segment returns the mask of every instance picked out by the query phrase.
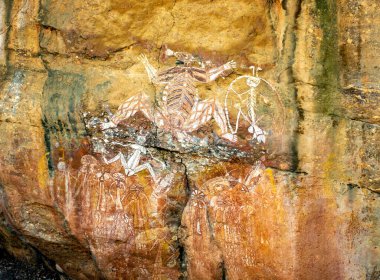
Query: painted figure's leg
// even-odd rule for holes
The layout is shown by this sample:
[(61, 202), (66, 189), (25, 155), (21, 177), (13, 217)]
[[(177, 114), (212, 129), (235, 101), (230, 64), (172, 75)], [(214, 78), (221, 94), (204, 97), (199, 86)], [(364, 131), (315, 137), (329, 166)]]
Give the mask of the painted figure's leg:
[(123, 159), (125, 163), (125, 159), (122, 153), (120, 151), (116, 156), (109, 160), (106, 159), (104, 155), (103, 158), (103, 159), (106, 164), (110, 164), (120, 159), (123, 163)]
[(120, 105), (116, 113), (112, 117), (110, 122), (102, 124), (102, 129), (112, 128), (117, 126), (120, 122), (129, 118), (136, 114), (139, 111), (143, 113), (145, 117), (154, 122), (153, 112), (152, 107), (150, 103), (147, 94), (141, 93), (138, 95), (130, 97), (127, 101)]
[(192, 112), (188, 121), (184, 124), (184, 129), (186, 132), (190, 132), (194, 131), (209, 121), (213, 117), (220, 128), (222, 132), (222, 137), (230, 141), (235, 142), (236, 140), (236, 136), (228, 132), (227, 121), (223, 108), (217, 103), (213, 101), (205, 100), (207, 101), (197, 101), (194, 105)]
[(145, 68), (148, 75), (150, 81), (153, 82), (154, 82), (157, 76), (157, 70), (151, 65), (146, 56), (147, 55), (141, 54), (139, 57), (139, 59), (143, 64)]
[(183, 127), (182, 127), (184, 132), (192, 132), (196, 130), (210, 120), (211, 120), (212, 116), (213, 110), (212, 102), (208, 101), (201, 101), (197, 100), (193, 106), (189, 119), (184, 123)]
[(149, 163), (145, 163), (143, 164), (138, 166), (133, 170), (134, 171), (129, 174), (132, 175), (146, 169), (148, 170), (151, 176), (156, 183), (157, 181), (156, 175), (152, 167)]
[(252, 134), (252, 138), (257, 140), (260, 143), (265, 143), (266, 139), (266, 132), (259, 127), (255, 124), (252, 124), (248, 129), (248, 131)]
[(116, 124), (116, 125), (122, 121), (123, 120), (125, 120), (134, 115), (139, 111), (143, 113), (145, 117), (152, 121), (153, 121), (153, 114), (151, 104), (150, 104), (148, 96), (143, 93), (140, 94), (132, 97), (127, 100), (126, 102), (119, 106), (118, 110), (112, 118), (112, 122)]
[(237, 139), (236, 135), (233, 134), (228, 131), (227, 120), (225, 113), (222, 107), (219, 103), (215, 102), (214, 105), (213, 116), (216, 122), (220, 128), (222, 132), (222, 137), (232, 142), (236, 142), (238, 140)]

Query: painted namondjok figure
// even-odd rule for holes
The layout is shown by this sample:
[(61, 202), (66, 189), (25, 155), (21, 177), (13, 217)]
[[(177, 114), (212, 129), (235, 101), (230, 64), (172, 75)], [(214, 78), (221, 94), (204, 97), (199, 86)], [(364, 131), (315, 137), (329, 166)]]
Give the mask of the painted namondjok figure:
[(102, 129), (116, 127), (120, 122), (129, 118), (140, 111), (147, 118), (160, 128), (170, 131), (180, 140), (186, 139), (187, 134), (196, 130), (213, 118), (221, 129), (222, 137), (230, 141), (236, 142), (236, 136), (228, 131), (227, 120), (223, 107), (213, 100), (200, 100), (196, 86), (199, 83), (208, 83), (215, 80), (219, 77), (225, 77), (232, 73), (234, 68), (236, 68), (236, 64), (233, 60), (221, 66), (210, 69), (192, 66), (196, 61), (195, 57), (189, 53), (177, 52), (167, 49), (166, 56), (175, 56), (177, 59), (177, 65), (161, 72), (159, 72), (150, 64), (145, 55), (140, 55), (140, 60), (144, 65), (151, 82), (158, 86), (163, 86), (162, 93), (158, 106), (154, 106), (149, 100), (148, 96), (143, 92), (130, 98), (118, 108), (117, 112), (112, 116), (110, 121), (102, 124)]

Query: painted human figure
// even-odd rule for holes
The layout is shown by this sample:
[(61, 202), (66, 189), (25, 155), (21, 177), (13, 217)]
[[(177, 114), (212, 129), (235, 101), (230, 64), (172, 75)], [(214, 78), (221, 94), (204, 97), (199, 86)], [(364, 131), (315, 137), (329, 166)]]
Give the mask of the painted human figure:
[(137, 185), (132, 185), (129, 189), (127, 193), (128, 201), (126, 208), (133, 216), (134, 226), (136, 228), (142, 228), (147, 227), (149, 218), (149, 209), (151, 208), (151, 204), (149, 199), (145, 193), (144, 187), (140, 185), (136, 184)]
[(100, 172), (96, 173), (96, 177), (98, 178), (98, 200), (96, 210), (99, 211), (106, 211), (106, 207), (107, 201), (105, 194), (105, 181), (109, 180), (111, 177), (111, 175), (105, 171), (103, 167)]
[(113, 197), (110, 189), (110, 193), (111, 197), (115, 204), (116, 208), (116, 210), (123, 210), (123, 206), (122, 202), (126, 196), (126, 195), (121, 196), (121, 191), (122, 191), (126, 192), (125, 177), (123, 174), (119, 173), (114, 173), (113, 175), (115, 182), (116, 183), (112, 184), (111, 183), (111, 188), (114, 184), (116, 186), (116, 195), (117, 196)]
[[(230, 83), (225, 98), (224, 107), (227, 120), (227, 124), (232, 135), (236, 135), (239, 128), (239, 122), (241, 119), (245, 121), (249, 124), (248, 132), (252, 135), (252, 139), (257, 141), (259, 143), (265, 143), (267, 132), (260, 128), (258, 121), (261, 119), (257, 117), (256, 112), (257, 108), (257, 100), (259, 96), (263, 97), (261, 89), (259, 89), (259, 85), (269, 88), (274, 93), (276, 93), (276, 89), (266, 80), (258, 76), (258, 72), (262, 70), (260, 67), (250, 66), (252, 70), (252, 75), (247, 75), (239, 76)], [(233, 128), (230, 121), (230, 117), (228, 102), (232, 103), (237, 112), (235, 124), (235, 128)], [(248, 90), (241, 92), (240, 93), (236, 86), (240, 81), (245, 81)]]
[[(146, 163), (140, 164), (141, 155), (149, 153), (149, 151), (144, 147), (140, 145), (136, 144), (131, 144), (130, 146), (133, 150), (131, 155), (127, 160), (124, 156), (120, 151), (116, 156), (111, 159), (107, 160), (103, 154), (103, 159), (106, 164), (110, 164), (119, 160), (123, 166), (126, 176), (132, 176), (139, 172), (144, 170), (148, 170), (154, 182), (158, 181), (157, 177), (150, 163)], [(164, 168), (165, 167), (164, 163), (155, 158), (151, 155), (155, 160), (160, 162)]]
[(204, 226), (207, 209), (207, 206), (205, 194), (201, 191), (196, 189), (192, 192), (190, 202), (190, 208), (193, 212), (191, 216), (192, 222), (193, 234), (203, 235), (202, 234), (202, 227), (203, 229), (202, 223)]
[(139, 111), (160, 128), (171, 131), (180, 139), (186, 138), (187, 133), (193, 132), (213, 118), (221, 129), (222, 137), (230, 141), (236, 142), (236, 136), (228, 132), (227, 121), (223, 108), (215, 100), (200, 100), (198, 96), (196, 85), (200, 83), (209, 83), (216, 80), (219, 77), (225, 77), (232, 73), (234, 68), (236, 68), (236, 63), (231, 61), (221, 66), (209, 69), (191, 66), (196, 62), (195, 57), (188, 53), (181, 52), (177, 52), (167, 49), (166, 56), (175, 56), (177, 59), (177, 66), (158, 72), (149, 62), (145, 55), (140, 55), (140, 60), (144, 65), (150, 80), (154, 84), (159, 87), (163, 87), (161, 97), (155, 109), (144, 92), (130, 98), (118, 108), (118, 111), (112, 116), (111, 121), (102, 125), (102, 129), (116, 127), (120, 122), (129, 118)]

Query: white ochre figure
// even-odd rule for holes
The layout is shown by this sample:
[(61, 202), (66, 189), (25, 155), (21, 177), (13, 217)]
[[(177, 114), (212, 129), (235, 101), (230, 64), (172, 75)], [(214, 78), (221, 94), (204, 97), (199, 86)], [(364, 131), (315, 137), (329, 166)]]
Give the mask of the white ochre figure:
[(208, 83), (213, 81), (220, 77), (225, 77), (232, 73), (234, 68), (236, 68), (236, 64), (233, 60), (221, 66), (209, 69), (196, 67), (192, 66), (193, 63), (197, 62), (195, 57), (189, 53), (177, 52), (167, 49), (166, 56), (175, 56), (177, 59), (177, 66), (158, 72), (149, 62), (145, 55), (140, 55), (140, 60), (143, 64), (147, 72), (150, 81), (157, 86), (163, 87), (161, 97), (157, 106), (153, 106), (147, 95), (143, 92), (128, 99), (118, 109), (109, 122), (102, 124), (102, 129), (106, 129), (116, 127), (120, 122), (129, 118), (138, 112), (140, 112), (158, 127), (171, 132), (180, 140), (187, 138), (187, 134), (196, 130), (213, 118), (221, 129), (222, 137), (230, 141), (235, 142), (237, 138), (228, 131), (227, 120), (223, 107), (217, 102), (213, 100), (200, 100), (196, 86), (199, 83)]
[[(257, 88), (260, 84), (264, 84), (268, 85), (271, 90), (276, 91), (273, 87), (269, 82), (262, 78), (258, 76), (258, 71), (263, 70), (259, 67), (251, 66), (253, 72), (252, 76), (248, 75), (244, 75), (239, 77), (232, 81), (227, 90), (225, 98), (225, 113), (227, 117), (227, 123), (231, 134), (235, 135), (239, 127), (239, 122), (241, 117), (250, 124), (248, 132), (252, 134), (252, 139), (256, 140), (259, 143), (265, 143), (267, 133), (263, 129), (258, 126), (258, 120), (255, 112), (257, 105), (257, 98), (260, 92), (257, 92)], [(234, 107), (238, 111), (237, 114), (235, 128), (233, 128), (230, 122), (230, 115), (227, 102), (230, 98), (233, 103)], [(245, 81), (246, 85), (248, 86), (248, 90), (243, 92), (239, 92), (235, 89), (235, 85), (239, 83), (239, 81)]]
[(154, 171), (152, 167), (149, 163), (146, 163), (140, 164), (141, 154), (146, 154), (148, 150), (144, 147), (140, 145), (136, 144), (131, 144), (130, 146), (133, 150), (133, 152), (131, 156), (127, 160), (121, 152), (120, 152), (114, 157), (112, 159), (108, 160), (103, 155), (103, 159), (106, 164), (110, 164), (117, 161), (118, 160), (120, 160), (123, 167), (125, 171), (125, 175), (128, 176), (132, 176), (139, 172), (143, 170), (148, 170), (151, 176), (156, 183), (158, 180)]

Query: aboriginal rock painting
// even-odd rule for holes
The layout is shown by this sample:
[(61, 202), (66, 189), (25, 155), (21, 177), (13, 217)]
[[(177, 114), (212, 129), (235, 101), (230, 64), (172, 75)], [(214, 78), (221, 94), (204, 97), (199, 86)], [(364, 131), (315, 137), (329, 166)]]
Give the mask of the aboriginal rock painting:
[[(260, 128), (258, 124), (260, 120), (256, 114), (258, 99), (260, 97), (265, 98), (264, 102), (268, 104), (269, 97), (262, 96), (258, 94), (259, 85), (264, 85), (274, 92), (277, 92), (270, 83), (264, 79), (257, 76), (258, 71), (263, 70), (259, 67), (251, 66), (253, 72), (253, 76), (247, 75), (240, 76), (232, 81), (229, 86), (226, 93), (224, 103), (225, 114), (226, 114), (229, 131), (234, 135), (236, 135), (239, 128), (239, 121), (245, 121), (249, 124), (248, 131), (252, 135), (252, 139), (257, 141), (259, 143), (265, 143), (267, 132)], [(237, 109), (237, 114), (235, 122), (235, 127), (233, 127), (231, 123), (228, 103), (233, 103), (233, 108)], [(242, 84), (244, 85), (242, 89)]]
[[(201, 275), (208, 274), (203, 269), (214, 266), (219, 267), (222, 263), (226, 270), (228, 279), (251, 279), (252, 275), (263, 276), (271, 275), (275, 279), (278, 272), (275, 267), (281, 267), (281, 264), (268, 263), (268, 261), (264, 261), (263, 256), (273, 255), (275, 260), (279, 247), (287, 245), (277, 243), (278, 234), (284, 234), (291, 221), (285, 221), (283, 195), (282, 190), (276, 186), (271, 170), (267, 170), (261, 162), (254, 164), (231, 164), (221, 163), (211, 167), (197, 176), (194, 183), (194, 187), (183, 215), (182, 223), (188, 229), (189, 235), (185, 241), (185, 247), (189, 249), (189, 268), (194, 273), (191, 278), (197, 279), (197, 272)], [(201, 257), (207, 254), (215, 256), (215, 260), (205, 260)], [(257, 274), (263, 271), (268, 274), (264, 275)], [(210, 279), (214, 279), (215, 275), (209, 275)]]
[[(180, 222), (173, 215), (178, 208), (183, 208), (178, 201), (184, 201), (183, 178), (183, 167), (175, 163), (164, 163), (152, 154), (148, 149), (136, 144), (132, 144), (120, 150), (105, 154), (85, 155), (80, 158), (80, 165), (78, 169), (73, 168), (73, 163), (62, 160), (57, 163), (57, 170), (51, 190), (51, 195), (57, 206), (62, 212), (72, 233), (81, 238), (83, 242), (89, 245), (93, 254), (101, 256), (98, 260), (98, 264), (110, 278), (137, 279), (136, 275), (145, 275), (143, 279), (151, 279), (151, 275), (164, 274), (170, 279), (178, 279), (178, 241), (173, 240), (173, 235)], [(118, 262), (129, 264), (125, 271), (119, 269), (115, 270)]]
[[(232, 74), (237, 67), (236, 62), (230, 61), (218, 67), (212, 67), (211, 61), (199, 62), (191, 53), (177, 52), (167, 49), (165, 53), (168, 57), (175, 55), (178, 65), (158, 72), (150, 63), (145, 55), (141, 55), (139, 59), (145, 68), (150, 82), (159, 88), (159, 95), (157, 104), (149, 98), (147, 93), (141, 92), (131, 97), (119, 106), (118, 110), (113, 114), (109, 110), (110, 120), (101, 124), (101, 129), (105, 130), (117, 127), (119, 123), (127, 121), (139, 111), (158, 128), (170, 132), (181, 142), (191, 141), (189, 134), (197, 130), (213, 119), (219, 128), (221, 133), (220, 137), (232, 143), (238, 141), (238, 128), (244, 127), (256, 143), (265, 143), (267, 132), (258, 124), (268, 118), (272, 119), (266, 122), (267, 126), (273, 123), (273, 109), (269, 103), (280, 104), (276, 90), (269, 82), (262, 78), (258, 77), (258, 72), (262, 68), (252, 66), (253, 74), (240, 76), (232, 81), (226, 90), (224, 101), (220, 102), (214, 98), (203, 100), (198, 96), (197, 84), (208, 84), (220, 78), (224, 78)], [(255, 112), (259, 105), (264, 108), (265, 116), (259, 117)], [(194, 63), (199, 63), (199, 67), (195, 67)]]
[[(215, 98), (202, 100), (199, 96), (197, 86), (230, 76), (238, 66), (233, 60), (219, 66), (213, 66), (211, 62), (202, 62), (192, 55), (167, 49), (165, 55), (176, 57), (178, 66), (158, 71), (151, 65), (145, 55), (139, 56), (152, 84), (162, 88), (156, 102), (143, 92), (134, 95), (125, 101), (113, 115), (109, 109), (109, 120), (103, 122), (94, 117), (86, 118), (86, 127), (91, 131), (90, 148), (79, 154), (79, 159), (68, 161), (62, 155), (56, 163), (56, 172), (50, 190), (54, 204), (61, 210), (70, 231), (90, 247), (92, 254), (97, 258), (97, 264), (108, 278), (137, 279), (164, 279), (178, 279), (180, 271), (178, 258), (180, 242), (178, 233), (182, 211), (190, 212), (187, 227), (191, 238), (202, 252), (211, 245), (206, 237), (215, 235), (216, 240), (223, 239), (227, 247), (221, 249), (226, 256), (237, 250), (247, 250), (241, 243), (257, 242), (250, 233), (254, 226), (250, 218), (254, 210), (254, 196), (260, 193), (255, 190), (265, 168), (259, 161), (243, 174), (228, 168), (222, 174), (198, 183), (186, 190), (185, 166), (180, 155), (174, 155), (169, 151), (158, 151), (154, 143), (149, 144), (144, 136), (140, 136), (132, 141), (120, 134), (120, 129), (129, 134), (128, 128), (119, 124), (133, 122), (133, 116), (139, 113), (157, 128), (170, 133), (178, 142), (192, 144), (194, 132), (213, 120), (218, 127), (218, 137), (229, 143), (237, 143), (243, 138), (249, 138), (252, 144), (261, 145), (267, 141), (270, 125), (273, 121), (273, 103), (270, 98), (276, 97), (275, 89), (265, 79), (258, 77), (259, 67), (251, 67), (253, 74), (240, 76), (233, 79), (226, 90), (222, 102)], [(244, 260), (236, 260), (236, 265), (251, 266), (257, 259), (247, 251)], [(206, 264), (197, 263), (195, 268), (201, 271)]]
[[(197, 186), (192, 192), (189, 201), (188, 208), (191, 213), (191, 226), (193, 234), (196, 235), (202, 236), (202, 230), (205, 230), (206, 213), (211, 208), (215, 212), (218, 223), (226, 225), (229, 221), (233, 221), (238, 225), (242, 224), (242, 214), (246, 211), (245, 206), (251, 200), (250, 195), (254, 193), (256, 185), (260, 179), (263, 171), (265, 167), (259, 162), (253, 166), (244, 177), (235, 177), (226, 170), (225, 175), (215, 177), (203, 182), (201, 186)], [(224, 233), (226, 240), (238, 239), (238, 237), (233, 235), (229, 236), (228, 232)], [(239, 202), (233, 200), (230, 194), (238, 194)]]

